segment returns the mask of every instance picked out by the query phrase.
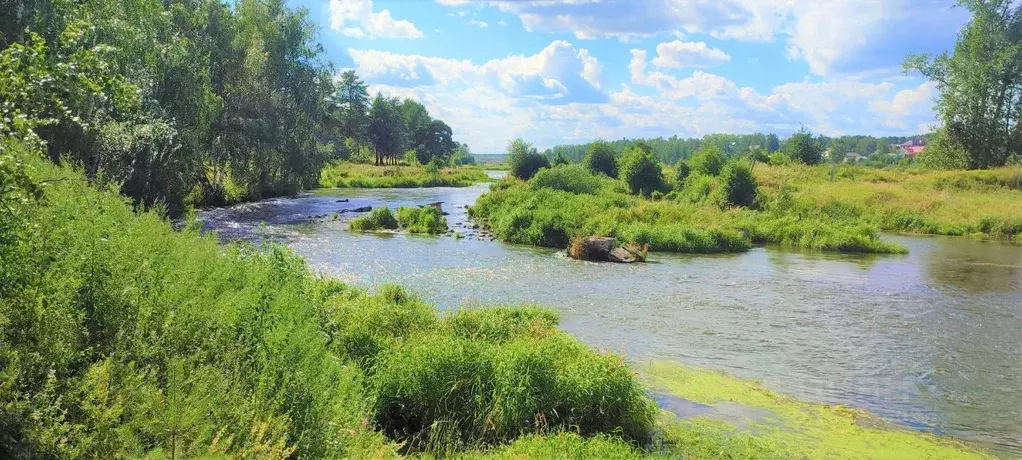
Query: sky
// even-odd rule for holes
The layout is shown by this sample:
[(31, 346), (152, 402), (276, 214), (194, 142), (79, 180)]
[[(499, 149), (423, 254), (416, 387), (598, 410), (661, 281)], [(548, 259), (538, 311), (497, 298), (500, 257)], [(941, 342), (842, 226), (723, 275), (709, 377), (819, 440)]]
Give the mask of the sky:
[(287, 0), (290, 4), (307, 9), (320, 30), (317, 38), (338, 70), (354, 68), (369, 86), (370, 92), (416, 99), (452, 127), (456, 141), (467, 143), (474, 153), (501, 153), (514, 137), (521, 137), (542, 149), (558, 144), (657, 136), (699, 137), (711, 133), (775, 133), (784, 138), (803, 125), (818, 134), (908, 135), (929, 132), (936, 122), (933, 109), (937, 88), (917, 74), (906, 74), (900, 65), (908, 53), (939, 53), (953, 48), (958, 32), (970, 16), (952, 0), (561, 0), (504, 1), (440, 0)]

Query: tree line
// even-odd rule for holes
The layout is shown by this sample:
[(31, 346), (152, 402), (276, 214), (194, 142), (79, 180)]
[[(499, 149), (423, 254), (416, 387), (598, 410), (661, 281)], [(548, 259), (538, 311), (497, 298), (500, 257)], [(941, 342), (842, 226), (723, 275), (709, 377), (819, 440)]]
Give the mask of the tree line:
[(0, 20), (0, 139), (31, 144), (57, 162), (71, 162), (93, 179), (116, 186), (143, 208), (163, 204), (175, 213), (189, 204), (215, 204), (293, 193), (316, 185), (324, 163), (362, 148), (377, 151), (377, 161), (391, 160), (412, 147), (423, 161), (455, 152), (449, 126), (430, 117), (420, 103), (376, 97), (370, 104), (365, 85), (350, 70), (337, 79), (316, 38), (316, 28), (304, 10), (289, 8), (283, 0), (240, 0), (230, 3), (213, 0), (89, 0), (29, 0), (5, 4)]
[(379, 93), (371, 101), (367, 86), (353, 70), (347, 70), (339, 77), (336, 90), (330, 97), (331, 122), (321, 138), (332, 158), (359, 161), (359, 151), (372, 150), (375, 164), (396, 164), (404, 159), (423, 164), (434, 162), (448, 162), (456, 155), (460, 158), (470, 157), (467, 145), (456, 143), (452, 138), (452, 129), (443, 121), (432, 117), (423, 104), (411, 99), (388, 98)]

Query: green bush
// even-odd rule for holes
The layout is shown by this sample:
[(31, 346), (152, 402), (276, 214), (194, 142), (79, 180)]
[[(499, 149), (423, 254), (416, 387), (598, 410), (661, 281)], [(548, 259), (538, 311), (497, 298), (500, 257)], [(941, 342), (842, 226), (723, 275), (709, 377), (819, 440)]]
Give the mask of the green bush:
[(781, 151), (794, 161), (803, 163), (809, 165), (814, 165), (819, 164), (822, 160), (823, 152), (823, 148), (817, 140), (813, 136), (811, 132), (803, 127), (784, 142)]
[(694, 154), (689, 163), (693, 172), (709, 176), (717, 176), (720, 172), (725, 162), (725, 155), (722, 149), (715, 145), (706, 145)]
[(448, 229), (448, 223), (446, 219), (438, 208), (431, 206), (423, 207), (400, 207), (397, 212), (397, 221), (399, 225), (411, 233), (438, 234), (445, 233)]
[(654, 191), (662, 191), (666, 188), (660, 163), (651, 152), (638, 146), (632, 146), (625, 151), (622, 157), (620, 168), (620, 177), (627, 185), (631, 193), (648, 196)]
[(592, 174), (583, 165), (569, 165), (561, 167), (539, 171), (528, 183), (534, 188), (549, 188), (579, 194), (596, 194), (603, 185), (604, 180)]
[(618, 164), (615, 152), (611, 146), (607, 143), (602, 141), (596, 141), (588, 145), (585, 155), (582, 160), (582, 164), (594, 174), (602, 174), (608, 177), (614, 178), (618, 177)]
[(918, 160), (924, 166), (933, 169), (947, 170), (960, 169), (966, 169), (970, 166), (968, 161), (969, 157), (968, 153), (962, 145), (950, 137), (945, 129), (939, 129), (932, 140), (920, 154)]
[(524, 180), (528, 180), (542, 168), (549, 168), (550, 164), (548, 159), (537, 151), (532, 145), (518, 138), (510, 142), (508, 149), (508, 161), (510, 168), (510, 174), (515, 177)]
[(349, 228), (354, 231), (371, 231), (387, 229), (394, 230), (398, 228), (398, 222), (394, 215), (388, 207), (385, 206), (373, 209), (369, 215), (356, 218), (350, 221)]
[(737, 161), (731, 161), (725, 165), (719, 177), (719, 185), (715, 192), (717, 196), (716, 203), (722, 208), (739, 206), (746, 207), (753, 207), (757, 194), (757, 184), (750, 167), (743, 162)]
[(692, 173), (692, 169), (690, 165), (685, 160), (679, 160), (675, 167), (675, 184), (678, 189), (684, 187), (685, 181)]

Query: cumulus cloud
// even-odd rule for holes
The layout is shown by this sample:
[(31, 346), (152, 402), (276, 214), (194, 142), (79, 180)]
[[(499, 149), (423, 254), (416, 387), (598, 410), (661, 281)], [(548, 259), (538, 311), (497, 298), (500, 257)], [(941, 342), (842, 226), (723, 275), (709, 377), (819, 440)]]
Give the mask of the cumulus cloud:
[(330, 28), (348, 36), (359, 38), (365, 37), (398, 38), (415, 39), (423, 37), (423, 33), (412, 23), (406, 20), (397, 20), (392, 17), (390, 11), (385, 9), (375, 12), (372, 0), (329, 0)]
[(625, 42), (661, 35), (685, 36), (695, 34), (707, 34), (718, 39), (765, 42), (781, 41), (787, 48), (790, 58), (804, 60), (813, 73), (819, 75), (859, 71), (872, 67), (897, 66), (907, 52), (939, 52), (941, 44), (947, 43), (969, 16), (963, 9), (954, 9), (952, 0), (593, 0), (571, 0), (564, 2), (542, 0), (538, 1), (493, 1), (486, 3), (518, 17), (527, 31), (570, 33), (579, 39), (616, 38)]
[(533, 99), (550, 104), (562, 104), (572, 102), (603, 102), (607, 97), (600, 89), (600, 77), (603, 65), (585, 49), (577, 49), (569, 42), (557, 40), (532, 56), (516, 55), (488, 61), (480, 65), (465, 61), (416, 55), (398, 54), (374, 50), (349, 49), (349, 53), (354, 61), (358, 72), (369, 82), (397, 86), (432, 86), (436, 84), (459, 84), (468, 86), (483, 84), (501, 91), (510, 96)]
[(711, 48), (704, 42), (683, 42), (679, 40), (661, 43), (656, 46), (657, 55), (651, 62), (658, 67), (679, 68), (687, 67), (692, 68), (705, 68), (723, 64), (731, 60), (731, 56), (717, 48)]
[(471, 25), (476, 26), (480, 28), (487, 28), (489, 24), (484, 21), (473, 19), (468, 21), (468, 24)]

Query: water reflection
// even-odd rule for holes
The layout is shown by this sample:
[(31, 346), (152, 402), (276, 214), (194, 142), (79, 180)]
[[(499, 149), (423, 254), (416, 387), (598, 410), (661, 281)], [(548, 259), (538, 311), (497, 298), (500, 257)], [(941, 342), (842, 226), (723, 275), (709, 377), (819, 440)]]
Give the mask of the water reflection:
[[(369, 288), (390, 282), (410, 286), (444, 309), (484, 303), (540, 303), (562, 311), (562, 328), (595, 346), (624, 353), (632, 360), (669, 359), (726, 370), (743, 377), (760, 379), (776, 390), (819, 401), (855, 405), (912, 426), (996, 444), (1009, 453), (1022, 456), (1022, 302), (1022, 247), (947, 238), (890, 237), (909, 248), (909, 255), (875, 256), (808, 253), (761, 247), (742, 254), (704, 256), (655, 254), (655, 263), (636, 265), (602, 265), (569, 260), (557, 251), (501, 244), (473, 233), (464, 208), (487, 188), (483, 185), (461, 189), (333, 190), (202, 213), (202, 218), (225, 239), (270, 238), (285, 242), (305, 256), (314, 269)], [(364, 206), (420, 205), (441, 200), (451, 224), (467, 234), (468, 238), (352, 234), (346, 230), (347, 212), (333, 219), (333, 212)]]

